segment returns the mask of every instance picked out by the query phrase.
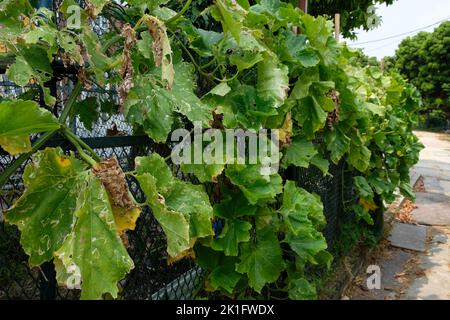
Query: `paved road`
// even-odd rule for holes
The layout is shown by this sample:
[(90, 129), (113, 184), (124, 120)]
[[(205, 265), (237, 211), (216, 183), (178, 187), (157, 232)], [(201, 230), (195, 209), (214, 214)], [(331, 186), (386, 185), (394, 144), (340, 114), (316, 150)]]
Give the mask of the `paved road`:
[(450, 135), (421, 132), (416, 132), (417, 135), (426, 147), (421, 153), (419, 162), (413, 170), (424, 178), (425, 192), (417, 193), (416, 205), (419, 206), (412, 213), (417, 223), (428, 226), (429, 240), (427, 252), (418, 256), (418, 267), (425, 271), (419, 277), (415, 278), (403, 298), (408, 299), (450, 299)]
[[(374, 258), (373, 264), (380, 266), (381, 272), (381, 289), (369, 290), (362, 285), (358, 285), (354, 293), (350, 293), (352, 299), (401, 299), (416, 300), (439, 299), (446, 300), (450, 299), (450, 135), (439, 134), (424, 132), (415, 132), (425, 146), (420, 155), (420, 160), (410, 173), (413, 184), (421, 175), (424, 181), (425, 192), (416, 192), (416, 203), (417, 207), (412, 213), (413, 217), (417, 224), (409, 224), (395, 223), (389, 238), (390, 242), (382, 254)], [(366, 274), (361, 274), (360, 279), (368, 278)]]

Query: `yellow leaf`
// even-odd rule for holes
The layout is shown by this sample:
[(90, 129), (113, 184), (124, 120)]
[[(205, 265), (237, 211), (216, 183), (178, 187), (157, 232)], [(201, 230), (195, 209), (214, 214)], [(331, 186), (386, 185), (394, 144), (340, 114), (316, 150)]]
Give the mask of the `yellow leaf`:
[(31, 143), (28, 135), (21, 135), (17, 136), (0, 137), (0, 146), (11, 155), (16, 155), (22, 153), (28, 152), (32, 150)]
[(196, 239), (192, 239), (191, 241), (190, 248), (181, 252), (175, 256), (168, 256), (168, 265), (170, 265), (185, 258), (190, 258), (195, 259), (195, 252), (193, 248), (193, 247), (195, 243)]
[(286, 145), (290, 144), (292, 135), (293, 128), (293, 124), (292, 119), (290, 111), (286, 116), (285, 120), (282, 126), (279, 130), (279, 140), (280, 146)]
[(365, 208), (365, 209), (369, 211), (373, 211), (377, 209), (378, 207), (372, 200), (368, 200), (364, 199), (361, 198), (359, 202), (361, 206)]
[(112, 206), (112, 210), (119, 235), (123, 233), (128, 230), (134, 230), (136, 225), (136, 221), (140, 215), (141, 211), (138, 207), (127, 208)]

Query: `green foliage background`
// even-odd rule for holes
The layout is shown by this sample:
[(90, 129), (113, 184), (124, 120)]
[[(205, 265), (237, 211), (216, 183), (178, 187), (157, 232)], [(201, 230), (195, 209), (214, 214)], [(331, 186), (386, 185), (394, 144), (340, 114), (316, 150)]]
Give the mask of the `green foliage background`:
[(394, 57), (387, 59), (387, 67), (398, 71), (407, 79), (418, 88), (424, 100), (424, 106), (423, 113), (427, 113), (439, 119), (450, 119), (450, 68), (448, 62), (450, 59), (450, 20), (443, 23), (432, 32), (423, 32), (402, 41)]

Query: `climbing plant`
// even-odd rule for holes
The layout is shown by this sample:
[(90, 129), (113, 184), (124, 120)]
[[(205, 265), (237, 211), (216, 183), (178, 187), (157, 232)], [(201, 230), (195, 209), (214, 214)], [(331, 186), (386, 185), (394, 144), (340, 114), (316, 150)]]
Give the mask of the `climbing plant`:
[[(207, 272), (204, 289), (235, 297), (274, 297), (297, 299), (316, 298), (315, 282), (306, 271), (315, 266), (331, 267), (332, 258), (322, 231), (326, 224), (321, 198), (282, 178), (281, 171), (291, 166), (306, 168), (316, 166), (327, 176), (330, 163), (345, 162), (349, 170), (356, 171), (354, 182), (360, 201), (352, 208), (360, 225), (372, 225), (376, 194), (389, 203), (397, 189), (412, 198), (408, 172), (417, 160), (421, 145), (411, 131), (421, 99), (415, 88), (396, 76), (386, 76), (376, 67), (360, 67), (355, 53), (334, 40), (331, 22), (322, 17), (313, 18), (288, 3), (276, 0), (247, 1), (216, 0), (198, 13), (204, 18), (193, 21), (184, 17), (191, 0), (178, 9), (166, 0), (130, 0), (124, 5), (105, 0), (87, 1), (84, 10), (73, 0), (64, 0), (59, 8), (64, 22), (56, 24), (54, 13), (44, 8), (34, 9), (27, 0), (5, 0), (0, 5), (0, 40), (14, 60), (7, 70), (8, 78), (21, 86), (36, 85), (18, 99), (3, 98), (0, 104), (0, 146), (12, 155), (22, 154), (0, 177), (0, 185), (29, 157), (33, 158), (23, 174), (25, 192), (4, 215), (6, 221), (17, 226), (21, 232), (21, 243), (32, 267), (53, 259), (59, 284), (81, 289), (81, 298), (92, 299), (118, 295), (118, 283), (134, 266), (127, 252), (125, 231), (133, 229), (143, 207), (149, 207), (167, 237), (167, 251), (169, 263), (192, 257)], [(137, 133), (145, 133), (156, 143), (167, 144), (170, 132), (183, 127), (192, 136), (193, 124), (215, 129), (278, 129), (277, 139), (282, 155), (280, 170), (266, 172), (262, 162), (247, 164), (239, 162), (233, 153), (223, 164), (181, 163), (181, 170), (197, 179), (185, 181), (172, 168), (170, 153), (162, 152), (135, 158), (135, 171), (123, 173), (116, 159), (102, 159), (69, 128), (68, 121), (77, 116), (89, 129), (103, 113), (113, 112), (95, 98), (79, 99), (81, 88), (92, 86), (116, 87), (119, 97), (119, 109)], [(51, 113), (56, 101), (46, 84), (52, 77), (55, 62), (77, 71), (76, 82), (58, 117)], [(76, 147), (77, 153), (65, 153), (59, 148), (41, 148), (58, 131)], [(145, 203), (137, 203), (128, 190), (126, 175), (136, 179), (145, 195)], [(109, 21), (111, 31), (101, 36), (92, 32), (92, 23), (100, 15)], [(216, 234), (211, 226), (216, 220), (225, 224)], [(43, 108), (34, 101), (36, 93), (43, 97)], [(215, 28), (201, 29), (209, 23)]]

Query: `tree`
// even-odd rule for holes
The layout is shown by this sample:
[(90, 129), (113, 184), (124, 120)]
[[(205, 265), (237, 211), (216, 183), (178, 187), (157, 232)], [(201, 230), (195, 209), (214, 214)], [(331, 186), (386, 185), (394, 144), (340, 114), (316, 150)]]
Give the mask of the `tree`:
[(375, 4), (382, 4), (391, 5), (395, 0), (309, 0), (308, 10), (310, 14), (317, 16), (318, 15), (327, 15), (333, 18), (336, 13), (341, 14), (341, 27), (342, 33), (345, 38), (355, 38), (356, 36), (354, 30), (362, 27), (365, 30), (369, 30), (377, 26), (381, 18), (375, 15)]
[(446, 114), (448, 119), (450, 119), (450, 69), (447, 64), (450, 58), (450, 20), (443, 23), (431, 33), (423, 32), (408, 38), (403, 41), (396, 52), (394, 66), (402, 75), (410, 80), (419, 90), (424, 98), (425, 106), (428, 112), (438, 111)]

